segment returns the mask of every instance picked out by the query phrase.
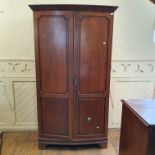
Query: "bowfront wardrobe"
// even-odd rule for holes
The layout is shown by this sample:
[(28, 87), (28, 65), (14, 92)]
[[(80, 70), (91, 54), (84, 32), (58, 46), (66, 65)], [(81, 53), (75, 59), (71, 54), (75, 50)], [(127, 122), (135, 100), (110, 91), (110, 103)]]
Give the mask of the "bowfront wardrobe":
[(107, 145), (108, 112), (109, 92), (110, 79), (111, 57), (112, 36), (113, 22), (113, 14), (117, 7), (111, 6), (78, 5), (77, 5), (30, 5), (30, 7), (33, 11), (34, 19), (35, 56), (36, 68), (37, 90), (38, 119), (39, 133), (39, 149), (45, 149), (48, 144), (55, 145), (66, 145), (99, 144), (104, 149)]

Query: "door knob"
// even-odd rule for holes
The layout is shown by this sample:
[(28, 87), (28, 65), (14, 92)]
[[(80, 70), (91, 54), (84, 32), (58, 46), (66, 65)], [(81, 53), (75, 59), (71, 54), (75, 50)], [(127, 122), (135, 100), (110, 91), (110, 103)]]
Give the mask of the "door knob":
[(93, 119), (90, 117), (87, 118), (88, 122), (89, 122)]
[(101, 127), (98, 126), (95, 128), (99, 129)]
[(105, 41), (103, 41), (102, 44), (105, 45), (108, 43)]

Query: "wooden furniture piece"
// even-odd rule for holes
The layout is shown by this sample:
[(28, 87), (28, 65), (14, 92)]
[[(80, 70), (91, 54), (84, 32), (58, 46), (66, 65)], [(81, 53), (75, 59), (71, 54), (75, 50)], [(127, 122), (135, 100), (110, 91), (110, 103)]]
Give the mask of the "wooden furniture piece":
[(4, 132), (0, 131), (0, 153), (1, 155), (2, 145), (3, 133)]
[(122, 123), (121, 131), (120, 144), (119, 155), (155, 155), (155, 100), (132, 100), (124, 101), (123, 99)]
[(149, 0), (154, 3), (155, 3), (155, 0)]
[(35, 52), (37, 85), (38, 119), (39, 123), (39, 145), (40, 149), (45, 148), (47, 144), (73, 145), (86, 144), (99, 144), (103, 147), (107, 146), (108, 109), (109, 87), (110, 77), (111, 55), (112, 36), (113, 18), (113, 13), (117, 7), (110, 6), (76, 5), (30, 5), (30, 8), (33, 10), (34, 16)]

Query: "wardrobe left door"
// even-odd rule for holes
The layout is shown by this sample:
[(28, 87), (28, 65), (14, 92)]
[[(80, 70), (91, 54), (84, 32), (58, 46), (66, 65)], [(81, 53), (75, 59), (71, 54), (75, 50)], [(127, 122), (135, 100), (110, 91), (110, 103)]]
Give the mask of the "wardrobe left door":
[(65, 139), (72, 139), (72, 116), (73, 110), (72, 112), (73, 102), (73, 12), (67, 11), (34, 11), (35, 43), (35, 50), (37, 81), (37, 88), (38, 110), (39, 134), (40, 138)]

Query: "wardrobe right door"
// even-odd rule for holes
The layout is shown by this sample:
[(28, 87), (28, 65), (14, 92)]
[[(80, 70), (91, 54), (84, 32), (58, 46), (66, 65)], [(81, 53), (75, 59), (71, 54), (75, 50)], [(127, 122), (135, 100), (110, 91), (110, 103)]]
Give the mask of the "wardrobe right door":
[(75, 92), (74, 99), (75, 103), (74, 105), (76, 113), (75, 114), (75, 134), (78, 139), (82, 139), (98, 137), (105, 137), (107, 133), (108, 104), (109, 88), (110, 69), (111, 55), (111, 41), (112, 19), (113, 19), (109, 13), (93, 12), (79, 12), (75, 14), (75, 26), (74, 30), (75, 30), (74, 50), (75, 54), (74, 55), (74, 67), (75, 73), (74, 94)]

